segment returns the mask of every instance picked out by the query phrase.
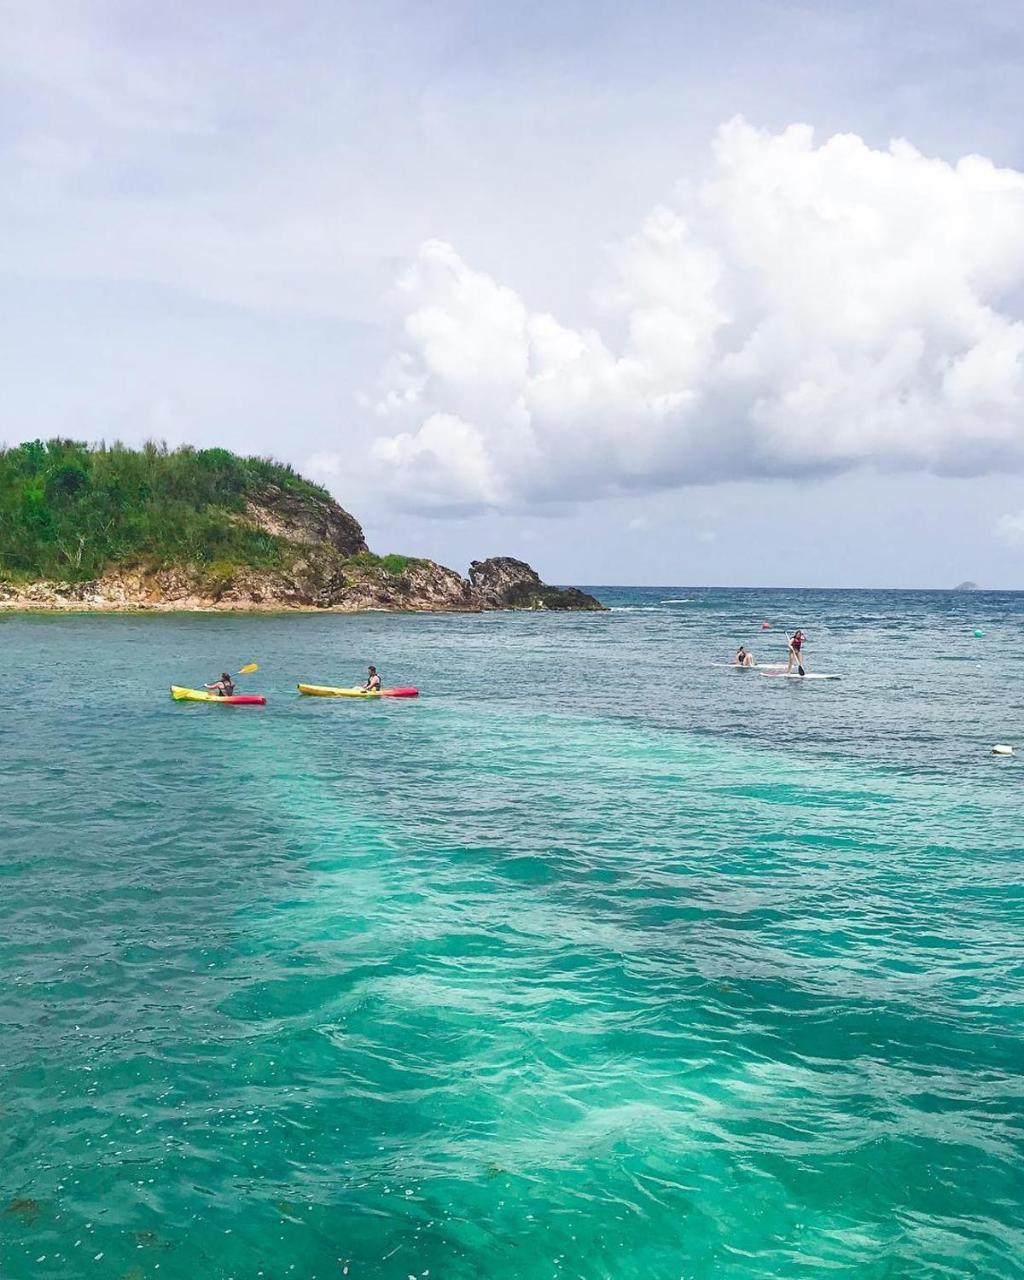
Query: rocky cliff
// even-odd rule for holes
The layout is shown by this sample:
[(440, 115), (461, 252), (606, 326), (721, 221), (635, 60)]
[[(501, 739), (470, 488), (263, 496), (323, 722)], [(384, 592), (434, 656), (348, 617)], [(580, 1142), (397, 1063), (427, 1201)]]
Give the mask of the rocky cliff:
[(271, 482), (256, 487), (246, 498), (245, 521), (277, 537), (296, 545), (330, 549), (344, 556), (352, 556), (368, 550), (362, 528), (356, 519), (331, 499), (307, 493), (293, 493)]
[(521, 562), (503, 558), (473, 563), (470, 579), (429, 560), (411, 560), (400, 570), (344, 558), (321, 546), (312, 546), (303, 554), (299, 554), (287, 568), (271, 569), (243, 566), (213, 571), (187, 566), (157, 569), (118, 568), (95, 580), (80, 582), (41, 581), (17, 585), (0, 582), (0, 609), (79, 610), (207, 610), (274, 611), (292, 609), (348, 611), (373, 610), (446, 611), (474, 612), (506, 609), (598, 611), (604, 608), (596, 598), (574, 588), (563, 589), (543, 584), (534, 570)]
[(580, 591), (546, 586), (528, 564), (507, 557), (473, 562), (469, 578), (429, 560), (399, 555), (376, 556), (368, 549), (361, 525), (325, 491), (286, 467), (266, 459), (242, 458), (223, 449), (170, 451), (155, 444), (136, 450), (56, 440), (0, 449), (0, 608), (69, 609), (405, 610), (602, 609), (600, 602)]

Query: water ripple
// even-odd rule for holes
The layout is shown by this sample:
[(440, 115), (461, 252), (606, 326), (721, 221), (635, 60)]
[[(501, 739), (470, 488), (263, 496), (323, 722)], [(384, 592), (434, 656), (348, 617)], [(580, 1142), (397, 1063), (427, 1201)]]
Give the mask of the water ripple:
[[(589, 618), (7, 619), (8, 674), (38, 697), (9, 700), (2, 733), (4, 1035), (0, 1271), (13, 1277), (442, 1277), (715, 1278), (1019, 1276), (1023, 1254), (1024, 868), (1016, 761), (994, 769), (985, 747), (1005, 733), (1018, 644), (1020, 600), (807, 593), (797, 602), (821, 658), (844, 669), (841, 685), (797, 689), (705, 666), (709, 635), (767, 645), (759, 620), (795, 608), (793, 596), (661, 589), (616, 598), (627, 612)], [(123, 685), (125, 670), (148, 671), (157, 687), (252, 649), (256, 627), (269, 707), (253, 716), (182, 706)], [(342, 678), (367, 658), (425, 688), (419, 705), (350, 706), (295, 698), (294, 678)], [(977, 617), (998, 660), (967, 669)], [(649, 676), (641, 689), (622, 685), (637, 665)]]

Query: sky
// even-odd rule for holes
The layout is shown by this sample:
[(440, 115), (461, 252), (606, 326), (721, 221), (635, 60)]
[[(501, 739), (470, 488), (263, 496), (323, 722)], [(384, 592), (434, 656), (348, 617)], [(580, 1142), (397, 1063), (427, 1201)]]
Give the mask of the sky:
[(946, 587), (968, 578), (990, 587), (1024, 587), (1024, 14), (1018, 0), (842, 0), (681, 0), (437, 3), (229, 0), (150, 7), (131, 0), (0, 0), (5, 39), (0, 46), (0, 441), (63, 437), (220, 446), (283, 459), (325, 485), (361, 520), (374, 549), (428, 555), (459, 568), (490, 554), (520, 555), (555, 582)]

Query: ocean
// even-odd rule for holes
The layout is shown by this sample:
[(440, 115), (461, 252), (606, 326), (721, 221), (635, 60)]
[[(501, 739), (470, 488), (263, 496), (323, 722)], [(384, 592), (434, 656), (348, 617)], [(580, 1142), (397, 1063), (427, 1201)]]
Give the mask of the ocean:
[[(4, 692), (0, 734), (0, 1277), (117, 1280), (723, 1280), (1008, 1278), (1024, 1276), (1024, 666), (1024, 594), (593, 587), (609, 614), (0, 616)], [(264, 709), (171, 703), (169, 684), (198, 684), (255, 659), (262, 669), (238, 684), (269, 699)], [(722, 667), (742, 641), (763, 661), (784, 661), (786, 628), (807, 632), (807, 670), (840, 674), (840, 681), (793, 682)], [(299, 698), (296, 681), (354, 684), (373, 661), (388, 684), (417, 684), (421, 698), (373, 703)], [(993, 757), (994, 743), (1017, 744), (1022, 757)]]

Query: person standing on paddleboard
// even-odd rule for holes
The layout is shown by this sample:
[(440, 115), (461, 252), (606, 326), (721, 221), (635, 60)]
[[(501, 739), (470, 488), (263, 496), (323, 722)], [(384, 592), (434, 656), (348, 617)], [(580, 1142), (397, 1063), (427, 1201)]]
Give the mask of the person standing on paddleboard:
[(803, 676), (805, 672), (802, 657), (802, 648), (805, 638), (804, 633), (798, 628), (789, 639), (789, 646), (787, 668), (787, 674), (791, 674), (794, 662), (797, 666), (799, 675)]

